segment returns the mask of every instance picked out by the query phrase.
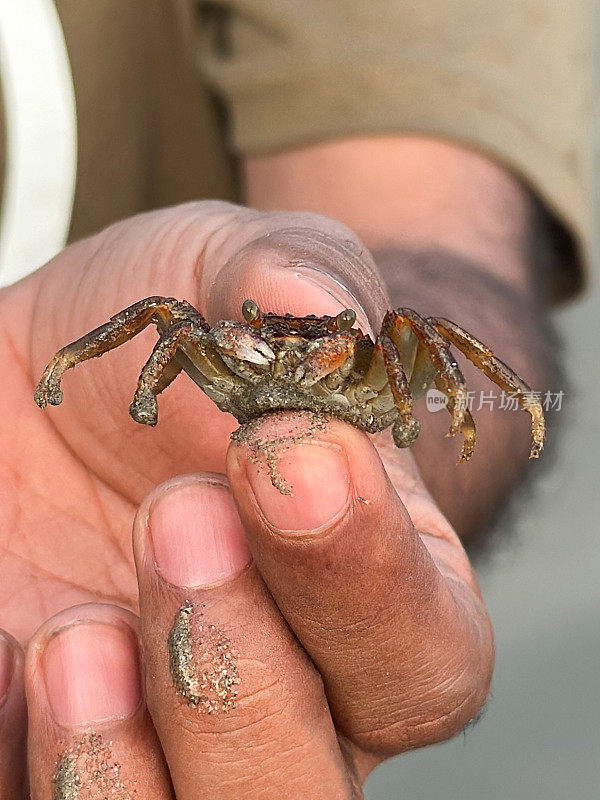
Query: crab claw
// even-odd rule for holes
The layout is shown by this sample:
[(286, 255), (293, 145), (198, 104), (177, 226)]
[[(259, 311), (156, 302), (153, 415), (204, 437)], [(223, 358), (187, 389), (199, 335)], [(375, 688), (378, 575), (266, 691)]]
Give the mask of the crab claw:
[(240, 326), (222, 326), (213, 331), (214, 340), (219, 350), (225, 355), (241, 360), (264, 366), (275, 360), (275, 354), (266, 342), (262, 339), (260, 335)]
[(354, 342), (345, 332), (340, 332), (329, 337), (316, 340), (309, 347), (304, 358), (297, 368), (295, 374), (295, 380), (305, 387), (310, 387), (335, 370), (340, 368), (354, 352)]

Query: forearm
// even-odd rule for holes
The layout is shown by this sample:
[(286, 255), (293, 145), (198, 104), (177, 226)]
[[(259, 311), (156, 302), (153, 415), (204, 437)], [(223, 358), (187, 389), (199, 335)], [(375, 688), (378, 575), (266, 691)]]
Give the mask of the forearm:
[[(450, 317), (489, 345), (501, 359), (510, 364), (537, 391), (550, 387), (553, 360), (550, 341), (546, 333), (545, 277), (536, 274), (531, 261), (531, 199), (514, 177), (480, 155), (432, 140), (391, 138), (323, 144), (282, 155), (250, 160), (247, 166), (248, 202), (260, 208), (311, 209), (339, 219), (354, 229), (372, 251), (387, 284), (391, 306), (408, 305), (422, 313)], [(479, 532), (505, 499), (518, 478), (529, 454), (527, 415), (483, 408), (477, 414), (480, 392), (500, 391), (480, 372), (461, 362), (475, 401), (474, 413), (478, 427), (478, 444), (472, 462), (456, 468), (456, 447), (443, 437), (447, 424), (444, 415), (429, 414), (421, 403), (417, 413), (425, 424), (413, 450), (426, 482), (444, 512), (466, 539)]]

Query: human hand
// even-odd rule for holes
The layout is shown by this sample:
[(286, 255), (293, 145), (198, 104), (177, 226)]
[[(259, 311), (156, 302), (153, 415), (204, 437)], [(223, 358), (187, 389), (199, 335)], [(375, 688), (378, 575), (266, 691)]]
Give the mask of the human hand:
[[(280, 453), (278, 468), (294, 488), (291, 497), (278, 494), (247, 444), (230, 444), (228, 470), (247, 545), (228, 489), (202, 478), (179, 478), (144, 502), (135, 533), (147, 699), (152, 724), (143, 704), (128, 719), (106, 722), (108, 716), (121, 716), (140, 699), (136, 637), (126, 633), (135, 621), (121, 609), (96, 605), (68, 610), (42, 628), (29, 647), (28, 687), (31, 721), (30, 760), (34, 797), (50, 797), (52, 774), (60, 746), (73, 735), (73, 719), (48, 713), (53, 695), (67, 697), (67, 716), (73, 709), (98, 728), (141, 797), (169, 797), (164, 754), (179, 799), (209, 792), (216, 797), (258, 796), (348, 797), (373, 765), (390, 754), (449, 737), (475, 714), (486, 696), (492, 665), (491, 631), (469, 565), (457, 538), (424, 489), (409, 452), (396, 450), (383, 435), (373, 440), (334, 420), (300, 447)], [(25, 641), (48, 615), (77, 603), (100, 600), (137, 610), (138, 587), (127, 542), (134, 508), (153, 486), (180, 471), (224, 472), (228, 435), (236, 425), (183, 377), (159, 398), (159, 426), (153, 431), (134, 424), (126, 414), (139, 370), (152, 344), (146, 333), (100, 361), (80, 366), (64, 379), (65, 404), (42, 415), (30, 401), (34, 383), (52, 352), (133, 301), (154, 293), (189, 299), (210, 319), (237, 318), (242, 299), (250, 297), (269, 310), (322, 314), (353, 306), (363, 327), (380, 319), (386, 301), (371, 260), (347, 228), (315, 215), (262, 215), (222, 204), (198, 204), (135, 218), (69, 248), (45, 269), (4, 293), (2, 302), (9, 375), (4, 455), (7, 496), (0, 624)], [(235, 707), (209, 714), (175, 691), (165, 645), (178, 609), (189, 600), (195, 606), (196, 623), (220, 630), (234, 661)], [(257, 434), (271, 439), (270, 426), (284, 426), (286, 435), (307, 427), (303, 414), (266, 419)], [(68, 653), (69, 671), (57, 667), (42, 680), (43, 653)], [(97, 674), (73, 700), (78, 670)], [(54, 638), (50, 632), (83, 617), (95, 625), (71, 626)], [(18, 700), (3, 707), (18, 718)]]

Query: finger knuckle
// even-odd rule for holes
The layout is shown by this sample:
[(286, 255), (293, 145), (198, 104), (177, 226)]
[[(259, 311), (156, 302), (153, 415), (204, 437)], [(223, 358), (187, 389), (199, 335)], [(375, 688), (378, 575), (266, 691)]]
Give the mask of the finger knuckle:
[(433, 684), (423, 685), (416, 684), (411, 687), (410, 699), (388, 701), (386, 708), (375, 717), (373, 716), (351, 735), (354, 742), (368, 751), (386, 755), (392, 755), (447, 740), (458, 733), (477, 716), (484, 704), (488, 694), (491, 680), (491, 671), (466, 669), (459, 674), (441, 675)]

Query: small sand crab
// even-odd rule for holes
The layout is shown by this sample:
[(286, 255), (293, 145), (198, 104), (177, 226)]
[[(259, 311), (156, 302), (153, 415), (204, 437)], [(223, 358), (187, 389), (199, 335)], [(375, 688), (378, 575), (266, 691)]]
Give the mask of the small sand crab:
[(35, 401), (41, 408), (62, 402), (61, 375), (79, 362), (101, 355), (127, 341), (153, 322), (161, 335), (140, 375), (129, 411), (135, 422), (154, 426), (157, 421), (157, 397), (183, 369), (222, 411), (231, 413), (242, 424), (266, 413), (283, 409), (305, 410), (338, 417), (371, 434), (391, 426), (395, 445), (408, 448), (418, 436), (420, 425), (412, 415), (413, 405), (433, 383), (446, 397), (451, 418), (449, 436), (461, 432), (464, 438), (460, 460), (469, 460), (475, 444), (475, 425), (467, 406), (467, 391), (464, 379), (448, 346), (453, 344), (497, 385), (517, 399), (519, 406), (531, 415), (532, 444), (529, 457), (538, 458), (543, 446), (545, 431), (544, 415), (537, 395), (483, 344), (454, 323), (442, 318), (423, 318), (408, 307), (387, 312), (375, 342), (354, 325), (357, 315), (350, 308), (333, 317), (298, 317), (262, 313), (254, 302), (247, 299), (242, 306), (243, 323), (222, 320), (212, 328), (190, 303), (166, 297), (149, 297), (116, 314), (106, 323), (58, 351), (48, 365), (35, 392)]

